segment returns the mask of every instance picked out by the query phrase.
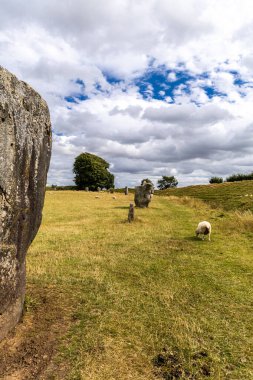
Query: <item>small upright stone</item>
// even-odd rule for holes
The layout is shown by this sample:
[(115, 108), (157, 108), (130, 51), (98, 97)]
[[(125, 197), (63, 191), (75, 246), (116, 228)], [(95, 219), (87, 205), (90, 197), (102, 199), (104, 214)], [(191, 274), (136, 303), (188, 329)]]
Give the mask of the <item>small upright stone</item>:
[(0, 66), (0, 340), (4, 338), (10, 329), (16, 325), (22, 313), (25, 291), (26, 270), (25, 261), (27, 249), (34, 238), (41, 223), (47, 174), (51, 152), (51, 126), (49, 112), (46, 102), (27, 84), (19, 80), (9, 72)]
[(128, 187), (126, 186), (124, 190), (125, 195), (128, 195)]
[(88, 192), (89, 191), (89, 187), (85, 187), (85, 191)]
[(131, 223), (134, 219), (134, 206), (131, 202), (129, 209), (128, 218), (128, 222)]

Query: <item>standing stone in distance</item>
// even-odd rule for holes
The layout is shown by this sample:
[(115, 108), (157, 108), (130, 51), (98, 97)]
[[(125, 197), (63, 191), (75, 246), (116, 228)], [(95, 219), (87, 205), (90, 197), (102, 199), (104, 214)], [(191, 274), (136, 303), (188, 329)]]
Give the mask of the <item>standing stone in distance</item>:
[(152, 197), (154, 191), (153, 186), (151, 183), (146, 183), (143, 185), (135, 187), (135, 199), (134, 197), (135, 205), (138, 207), (143, 208), (148, 207)]
[(125, 195), (129, 195), (128, 194), (129, 190), (128, 192), (128, 187), (126, 186), (124, 190)]
[(34, 238), (41, 223), (47, 174), (51, 152), (51, 126), (49, 112), (46, 102), (27, 84), (19, 80), (9, 72), (0, 66), (0, 340), (4, 338), (10, 329), (14, 327), (20, 318), (22, 312), (25, 293), (26, 266), (25, 261), (27, 249)]

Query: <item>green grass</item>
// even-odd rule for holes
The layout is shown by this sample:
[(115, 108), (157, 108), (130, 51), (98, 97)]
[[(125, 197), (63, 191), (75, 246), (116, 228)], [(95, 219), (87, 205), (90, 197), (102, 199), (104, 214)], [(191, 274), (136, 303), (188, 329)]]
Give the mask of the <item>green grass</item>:
[[(136, 219), (132, 224), (127, 223), (128, 206), (133, 200), (133, 195), (117, 194), (115, 200), (109, 193), (100, 193), (98, 200), (91, 192), (47, 192), (42, 226), (28, 253), (27, 272), (28, 286), (39, 287), (53, 286), (65, 295), (66, 313), (71, 312), (71, 322), (61, 344), (59, 361), (68, 363), (68, 379), (112, 380), (199, 379), (210, 379), (249, 380), (253, 378), (253, 292), (252, 288), (253, 266), (252, 248), (253, 244), (252, 215), (235, 214), (210, 208), (199, 201), (183, 198), (154, 196), (149, 209), (135, 209)], [(195, 239), (194, 233), (197, 223), (202, 220), (210, 220), (213, 230), (211, 242)]]
[(253, 211), (253, 181), (247, 180), (248, 181), (232, 182), (227, 182), (220, 184), (199, 185), (184, 187), (183, 188), (169, 189), (162, 191), (156, 191), (157, 195), (166, 196), (172, 195), (181, 197), (182, 196), (187, 196), (191, 197), (198, 198), (209, 203), (212, 207), (221, 207), (227, 210), (249, 210)]

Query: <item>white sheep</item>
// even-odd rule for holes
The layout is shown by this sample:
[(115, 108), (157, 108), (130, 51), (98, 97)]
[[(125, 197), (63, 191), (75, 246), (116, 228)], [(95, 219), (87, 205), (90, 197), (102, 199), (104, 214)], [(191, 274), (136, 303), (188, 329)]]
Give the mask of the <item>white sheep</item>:
[(210, 240), (211, 230), (211, 225), (210, 223), (206, 221), (203, 221), (199, 223), (197, 228), (195, 232), (196, 232), (196, 236), (198, 237), (198, 235), (202, 234), (203, 236), (202, 235), (202, 240), (204, 240), (204, 235), (208, 235), (209, 239), (210, 242), (211, 238)]

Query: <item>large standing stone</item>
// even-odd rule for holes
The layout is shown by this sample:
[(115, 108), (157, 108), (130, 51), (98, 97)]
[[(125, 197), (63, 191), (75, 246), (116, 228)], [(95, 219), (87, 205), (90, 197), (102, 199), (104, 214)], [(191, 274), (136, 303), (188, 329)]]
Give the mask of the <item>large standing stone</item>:
[(25, 258), (27, 250), (37, 232), (41, 222), (45, 191), (46, 180), (51, 151), (51, 126), (49, 112), (46, 102), (28, 85), (18, 79), (0, 66), (0, 341), (18, 321), (22, 312), (25, 293)]
[(153, 195), (154, 189), (152, 184), (150, 183), (144, 183), (143, 185), (135, 187), (135, 199), (134, 197), (135, 205), (138, 207), (144, 208), (148, 206), (151, 201), (151, 199)]

